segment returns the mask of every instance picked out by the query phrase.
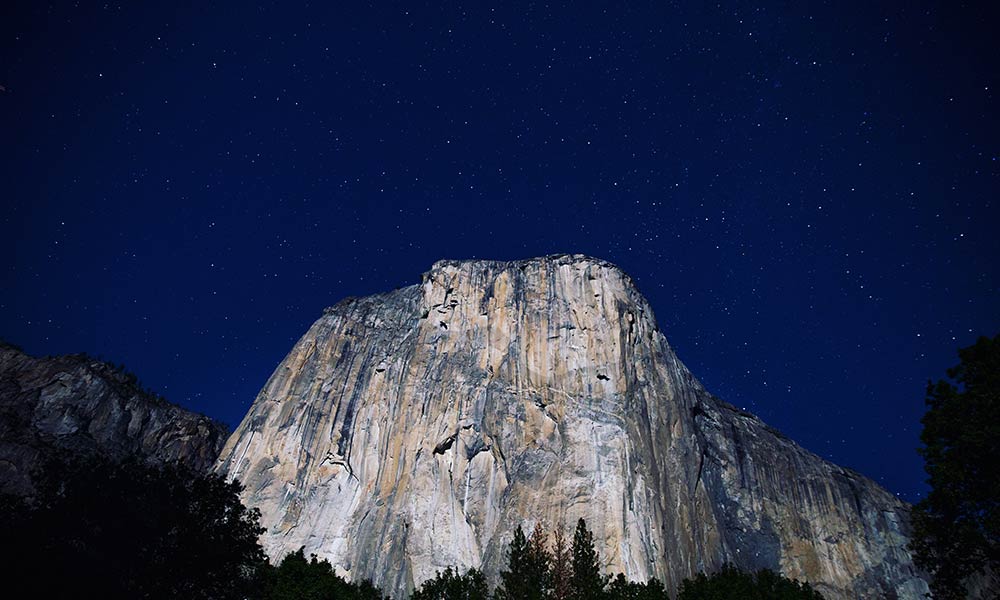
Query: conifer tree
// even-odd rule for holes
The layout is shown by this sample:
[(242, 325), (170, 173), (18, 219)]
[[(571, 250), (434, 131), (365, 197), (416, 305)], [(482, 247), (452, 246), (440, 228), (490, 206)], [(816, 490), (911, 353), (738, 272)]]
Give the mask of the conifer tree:
[(601, 600), (604, 596), (604, 590), (609, 578), (602, 574), (600, 568), (598, 554), (594, 546), (593, 534), (587, 528), (585, 520), (581, 518), (578, 522), (571, 547), (572, 561), (572, 575), (570, 581), (570, 600)]
[(551, 582), (550, 572), (551, 556), (548, 550), (548, 536), (540, 522), (537, 522), (528, 541), (528, 560), (526, 578), (527, 596), (528, 600), (543, 600), (549, 597)]
[(520, 525), (515, 529), (508, 551), (508, 564), (506, 569), (500, 573), (500, 583), (494, 594), (496, 600), (521, 600), (526, 597), (527, 589), (525, 584), (528, 567), (528, 542)]
[(535, 526), (530, 538), (526, 538), (520, 525), (515, 529), (514, 536), (510, 543), (507, 569), (500, 574), (500, 584), (495, 592), (495, 600), (546, 600), (548, 588), (550, 556), (546, 547), (547, 537), (540, 524)]
[(572, 573), (572, 556), (561, 526), (555, 528), (551, 557), (550, 570), (551, 600), (568, 600), (570, 593), (570, 580)]

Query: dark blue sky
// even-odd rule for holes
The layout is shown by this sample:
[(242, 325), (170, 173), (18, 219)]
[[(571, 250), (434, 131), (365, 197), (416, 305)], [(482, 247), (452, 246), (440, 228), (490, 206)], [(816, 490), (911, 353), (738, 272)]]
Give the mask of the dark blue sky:
[(755, 412), (806, 447), (872, 477), (911, 501), (924, 491), (918, 444), (924, 385), (956, 362), (956, 349), (1000, 330), (998, 286), (998, 52), (986, 8), (957, 3), (767, 4), (585, 6), (576, 4), (354, 6), (220, 3), (87, 5), (14, 2), (0, 8), (0, 172), (2, 176), (0, 336), (38, 355), (86, 351), (127, 366), (167, 398), (235, 425), (278, 362), (322, 310), (342, 298), (408, 285), (439, 258), (522, 258), (558, 252), (582, 252), (613, 261), (633, 275), (682, 360), (720, 397)]

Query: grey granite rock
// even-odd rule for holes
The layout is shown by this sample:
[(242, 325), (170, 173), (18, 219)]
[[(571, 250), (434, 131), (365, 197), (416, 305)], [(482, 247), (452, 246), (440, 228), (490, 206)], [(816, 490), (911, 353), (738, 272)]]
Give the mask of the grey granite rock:
[(301, 547), (328, 559), (348, 578), (368, 578), (399, 597), (444, 566), (480, 567), (495, 578), (514, 526), (573, 524), (581, 516), (590, 524), (607, 569), (640, 581), (655, 576), (673, 590), (684, 577), (730, 562), (745, 568), (768, 567), (814, 584), (829, 598), (919, 598), (927, 589), (907, 553), (908, 507), (868, 479), (809, 453), (756, 418), (711, 396), (675, 356), (646, 302), (627, 275), (610, 263), (579, 255), (561, 255), (523, 261), (440, 261), (424, 276), (421, 284), (372, 297), (347, 299), (326, 310), (274, 372), (222, 452), (217, 468), (246, 483), (245, 500), (263, 512), (264, 545), (273, 558)]
[(29, 491), (31, 472), (47, 458), (59, 453), (84, 456), (99, 455), (116, 460), (134, 456), (154, 462), (179, 460), (199, 470), (207, 471), (214, 463), (229, 431), (224, 425), (171, 404), (140, 389), (135, 379), (107, 364), (83, 355), (34, 358), (9, 345), (0, 343), (0, 492), (21, 494)]

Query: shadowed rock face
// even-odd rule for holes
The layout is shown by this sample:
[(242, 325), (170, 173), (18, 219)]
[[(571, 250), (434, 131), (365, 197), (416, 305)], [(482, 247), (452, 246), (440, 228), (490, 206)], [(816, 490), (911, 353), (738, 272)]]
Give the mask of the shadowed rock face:
[(209, 470), (229, 433), (224, 425), (166, 402), (139, 389), (135, 380), (107, 364), (80, 354), (47, 358), (32, 357), (11, 346), (0, 343), (0, 492), (24, 493), (30, 490), (30, 473), (47, 457), (61, 452), (80, 456), (99, 455), (114, 459), (138, 457), (157, 462), (179, 460), (199, 470)]
[(281, 363), (222, 452), (218, 468), (246, 483), (245, 500), (263, 512), (264, 546), (274, 558), (301, 547), (328, 559), (350, 578), (367, 578), (399, 596), (446, 566), (480, 567), (495, 577), (516, 524), (573, 524), (581, 516), (590, 524), (607, 569), (640, 581), (656, 576), (673, 590), (684, 577), (730, 562), (747, 569), (767, 567), (815, 584), (829, 598), (918, 598), (926, 589), (907, 554), (908, 507), (871, 481), (809, 453), (756, 418), (711, 396), (675, 356), (648, 306), (627, 275), (609, 263), (577, 254), (514, 262), (441, 261), (424, 275), (422, 284), (371, 297), (347, 299), (324, 312)]

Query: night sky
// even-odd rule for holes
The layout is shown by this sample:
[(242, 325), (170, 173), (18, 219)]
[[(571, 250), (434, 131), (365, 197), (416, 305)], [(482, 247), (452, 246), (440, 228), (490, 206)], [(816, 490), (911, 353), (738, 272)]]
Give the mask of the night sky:
[(869, 2), (751, 6), (735, 3), (591, 8), (582, 4), (335, 6), (176, 4), (5, 3), (0, 16), (0, 337), (41, 355), (84, 351), (127, 366), (148, 386), (175, 402), (236, 425), (276, 365), (324, 308), (349, 295), (366, 295), (415, 283), (436, 259), (449, 258), (517, 259), (574, 251), (613, 261), (633, 276), (681, 359), (718, 396), (759, 415), (810, 450), (864, 473), (911, 502), (924, 494), (922, 463), (916, 453), (926, 382), (957, 362), (956, 350), (1000, 329), (997, 87), (1000, 59), (987, 8), (948, 2), (891, 7)]

